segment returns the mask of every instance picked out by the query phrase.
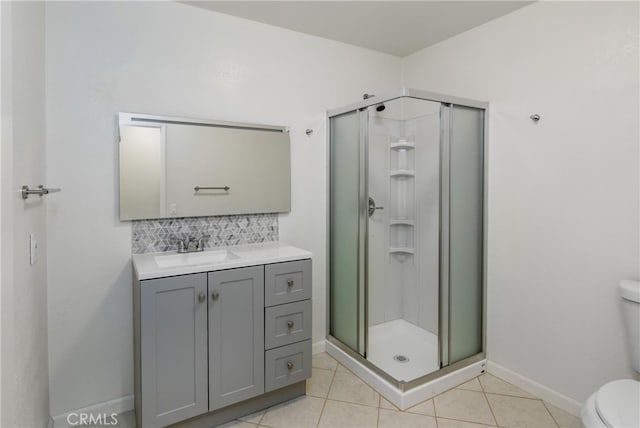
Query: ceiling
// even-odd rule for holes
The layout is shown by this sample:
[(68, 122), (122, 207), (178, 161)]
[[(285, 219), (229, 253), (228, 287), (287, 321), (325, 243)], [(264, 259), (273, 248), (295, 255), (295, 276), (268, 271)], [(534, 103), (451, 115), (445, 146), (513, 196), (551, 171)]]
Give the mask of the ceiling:
[(309, 34), (403, 57), (532, 3), (532, 1), (465, 1), (449, 0), (447, 1), (181, 1), (188, 4), (202, 8)]

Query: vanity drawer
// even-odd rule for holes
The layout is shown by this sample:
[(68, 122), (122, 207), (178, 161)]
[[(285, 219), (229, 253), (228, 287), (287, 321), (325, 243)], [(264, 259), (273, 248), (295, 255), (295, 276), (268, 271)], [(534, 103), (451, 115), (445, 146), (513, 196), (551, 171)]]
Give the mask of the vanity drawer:
[(270, 306), (283, 304), (312, 298), (311, 297), (311, 260), (302, 260), (290, 262), (271, 264), (265, 266), (265, 306)]
[(265, 349), (270, 349), (290, 344), (311, 338), (311, 318), (312, 309), (311, 300), (304, 300), (304, 301), (271, 307), (265, 308)]
[(305, 341), (269, 350), (265, 352), (265, 392), (272, 391), (288, 385), (293, 384), (311, 377), (311, 339)]

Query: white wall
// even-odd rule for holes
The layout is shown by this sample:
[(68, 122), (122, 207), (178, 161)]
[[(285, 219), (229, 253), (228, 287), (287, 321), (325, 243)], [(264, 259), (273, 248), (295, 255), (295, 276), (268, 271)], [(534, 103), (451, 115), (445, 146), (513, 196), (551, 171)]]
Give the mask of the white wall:
[[(47, 314), (45, 208), (47, 201), (33, 196), (26, 201), (21, 200), (19, 189), (24, 183), (32, 186), (45, 183), (45, 112), (44, 41), (45, 5), (39, 2), (1, 2), (2, 65), (1, 98), (2, 122), (1, 170), (2, 176), (1, 216), (2, 314), (2, 417), (0, 425), (8, 427), (45, 427), (49, 421), (47, 354)], [(34, 233), (39, 245), (38, 259), (32, 267), (29, 261), (29, 233)]]
[[(488, 359), (580, 402), (608, 380), (633, 376), (624, 341), (617, 284), (620, 279), (640, 277), (639, 157), (638, 2), (538, 2), (403, 59), (404, 86), (490, 101), (488, 265)], [(528, 118), (535, 112), (543, 117), (537, 125)]]
[[(48, 251), (50, 371), (51, 413), (56, 416), (71, 410), (133, 394), (132, 314), (130, 252), (131, 224), (119, 222), (117, 212), (116, 141), (116, 113), (123, 111), (185, 116), (291, 126), (292, 184), (292, 213), (280, 217), (280, 239), (314, 252), (314, 340), (323, 340), (325, 333), (325, 110), (359, 100), (362, 93), (400, 87), (401, 61), (395, 57), (170, 2), (112, 3), (50, 3), (46, 5), (47, 151), (47, 182), (63, 187), (63, 192), (48, 201)], [(304, 135), (307, 128), (315, 130), (311, 137)]]

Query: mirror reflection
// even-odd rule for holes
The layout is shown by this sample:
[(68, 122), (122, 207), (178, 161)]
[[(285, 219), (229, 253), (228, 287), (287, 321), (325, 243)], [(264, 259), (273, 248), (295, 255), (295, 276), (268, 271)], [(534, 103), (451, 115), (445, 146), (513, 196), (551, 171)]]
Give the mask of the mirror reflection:
[(124, 113), (120, 113), (119, 173), (120, 181), (120, 220), (218, 215), (285, 212), (290, 211), (290, 158), (289, 135), (285, 128), (259, 125), (206, 121)]

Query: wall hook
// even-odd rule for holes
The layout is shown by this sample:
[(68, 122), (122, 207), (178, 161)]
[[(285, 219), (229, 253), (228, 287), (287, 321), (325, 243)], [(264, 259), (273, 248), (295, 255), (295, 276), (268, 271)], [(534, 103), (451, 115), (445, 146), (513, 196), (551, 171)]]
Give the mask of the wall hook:
[(539, 122), (541, 118), (540, 115), (536, 114), (534, 114), (530, 116), (530, 118), (534, 123), (538, 123)]
[(313, 129), (306, 129), (305, 133), (306, 133), (307, 136), (311, 136), (312, 132), (313, 134)]

